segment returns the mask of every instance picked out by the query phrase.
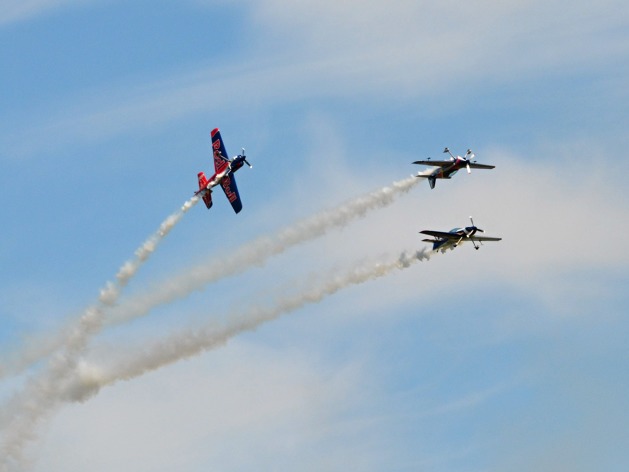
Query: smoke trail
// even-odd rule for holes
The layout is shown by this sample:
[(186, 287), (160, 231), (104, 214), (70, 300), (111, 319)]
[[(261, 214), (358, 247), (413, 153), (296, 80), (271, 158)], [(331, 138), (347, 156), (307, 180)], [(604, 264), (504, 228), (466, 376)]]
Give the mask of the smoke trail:
[(23, 448), (29, 440), (34, 439), (37, 422), (55, 407), (60, 387), (76, 368), (79, 357), (84, 351), (90, 338), (99, 332), (102, 328), (106, 308), (112, 306), (117, 300), (121, 291), (155, 250), (159, 243), (181, 219), (185, 213), (197, 203), (200, 198), (196, 196), (184, 203), (181, 209), (167, 217), (157, 231), (146, 240), (135, 252), (135, 257), (124, 264), (117, 273), (115, 282), (108, 282), (101, 291), (98, 303), (88, 308), (75, 324), (61, 334), (60, 339), (61, 350), (52, 357), (41, 374), (29, 380), (23, 391), (3, 406), (0, 417), (7, 425), (0, 449), (0, 471), (20, 470), (24, 468)]
[(358, 265), (341, 275), (336, 272), (323, 279), (326, 281), (311, 287), (295, 296), (279, 298), (273, 306), (263, 307), (255, 306), (246, 311), (229, 314), (221, 326), (215, 321), (205, 326), (190, 328), (143, 349), (134, 356), (126, 356), (123, 364), (104, 370), (82, 364), (76, 379), (65, 387), (66, 401), (84, 401), (97, 393), (102, 388), (122, 380), (129, 380), (183, 359), (193, 356), (222, 345), (240, 333), (253, 330), (262, 324), (307, 305), (315, 303), (347, 287), (364, 283), (387, 275), (396, 270), (404, 269), (417, 262), (430, 259), (430, 253), (423, 249), (419, 251), (406, 251), (389, 260), (369, 266)]
[(271, 257), (279, 254), (291, 247), (304, 242), (315, 239), (325, 234), (329, 229), (344, 226), (354, 220), (364, 216), (370, 211), (386, 207), (395, 201), (397, 197), (408, 192), (420, 181), (412, 176), (365, 195), (358, 197), (330, 210), (323, 211), (283, 229), (275, 234), (261, 237), (238, 248), (219, 260), (205, 261), (177, 276), (169, 277), (167, 281), (148, 292), (125, 301), (113, 310), (110, 319), (114, 322), (121, 323), (145, 315), (153, 308), (185, 297), (194, 291), (222, 278), (240, 273), (253, 266), (262, 264)]
[[(255, 265), (260, 265), (273, 256), (280, 254), (292, 246), (320, 237), (330, 229), (344, 226), (354, 220), (364, 216), (370, 211), (386, 207), (394, 202), (396, 198), (410, 191), (420, 180), (414, 177), (410, 177), (349, 201), (344, 204), (329, 210), (323, 211), (283, 229), (274, 234), (258, 238), (230, 252), (226, 257), (213, 261), (205, 261), (195, 267), (189, 268), (180, 275), (169, 277), (167, 281), (147, 292), (125, 301), (108, 311), (107, 323), (122, 323), (146, 315), (153, 308), (182, 298), (210, 283), (225, 277), (237, 274)], [(0, 378), (4, 372), (18, 372), (57, 349), (63, 340), (63, 336), (53, 336), (49, 335), (44, 339), (33, 343), (25, 353), (5, 364), (4, 369), (0, 366)], [(121, 269), (118, 275), (119, 285), (110, 284), (102, 291), (101, 299), (112, 304), (111, 298), (117, 299), (119, 289), (126, 284), (125, 274), (134, 274), (139, 264), (140, 254), (138, 259), (127, 263)], [(148, 253), (149, 249), (154, 246), (154, 238), (150, 238), (142, 247), (142, 254)], [(181, 215), (171, 215), (177, 222)]]
[(131, 278), (135, 275), (140, 266), (146, 261), (155, 250), (160, 241), (167, 235), (182, 218), (186, 212), (199, 202), (199, 197), (196, 195), (184, 203), (180, 210), (172, 214), (163, 221), (158, 230), (141, 245), (135, 252), (135, 258), (128, 261), (121, 267), (116, 276), (116, 283), (108, 282), (105, 288), (101, 292), (99, 300), (106, 305), (111, 306), (117, 302), (120, 290), (126, 286)]
[[(0, 421), (5, 417), (10, 417), (8, 428), (0, 448), (0, 472), (9, 471), (12, 463), (24, 465), (23, 448), (33, 436), (38, 421), (53, 410), (58, 402), (59, 389), (67, 380), (67, 376), (76, 366), (78, 357), (84, 350), (89, 339), (101, 331), (104, 319), (103, 310), (117, 301), (120, 291), (139, 267), (154, 250), (156, 245), (181, 218), (186, 211), (199, 201), (197, 197), (187, 202), (178, 213), (173, 214), (162, 225), (159, 231), (145, 242), (136, 253), (136, 259), (122, 266), (116, 277), (117, 283), (110, 283), (101, 291), (100, 304), (89, 309), (72, 332), (63, 336), (64, 349), (53, 357), (43, 375), (28, 384), (26, 390), (0, 412)], [(130, 304), (134, 308), (118, 312), (117, 321), (122, 322), (146, 314), (152, 308), (181, 298), (215, 280), (238, 273), (255, 264), (260, 264), (272, 256), (280, 253), (292, 246), (321, 236), (330, 228), (342, 226), (372, 210), (385, 207), (393, 202), (396, 197), (407, 192), (417, 184), (418, 179), (410, 177), (353, 200), (332, 210), (324, 211), (283, 230), (273, 236), (260, 238), (230, 254), (230, 260), (196, 267)], [(77, 342), (69, 342), (70, 336)], [(6, 412), (15, 412), (10, 416)]]

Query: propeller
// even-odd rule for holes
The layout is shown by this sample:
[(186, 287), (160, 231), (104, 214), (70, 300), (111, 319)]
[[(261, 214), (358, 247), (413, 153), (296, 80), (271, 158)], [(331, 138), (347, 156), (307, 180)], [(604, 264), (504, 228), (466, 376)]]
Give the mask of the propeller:
[[(473, 221), (472, 215), (471, 217), (470, 215), (470, 220), (472, 224), (471, 228), (470, 226), (471, 231), (468, 233), (466, 231), (466, 234), (467, 238), (471, 238), (476, 232), (483, 232), (485, 231), (481, 229), (476, 227)], [(476, 244), (475, 240), (471, 239), (473, 240), (471, 240), (473, 244), (475, 249), (477, 250), (480, 248)], [(482, 244), (483, 243), (479, 241), (479, 243), (481, 243)]]
[(484, 233), (484, 230), (481, 229), (476, 227), (474, 224), (472, 216), (470, 216), (470, 220), (472, 224), (472, 229), (473, 227), (476, 231)]
[(245, 149), (243, 146), (241, 157), (242, 157), (244, 162), (250, 167), (248, 168), (252, 168), (252, 166), (246, 159)]
[(468, 149), (465, 156), (467, 170), (468, 174), (471, 174), (470, 162), (475, 156), (471, 150), (472, 149)]

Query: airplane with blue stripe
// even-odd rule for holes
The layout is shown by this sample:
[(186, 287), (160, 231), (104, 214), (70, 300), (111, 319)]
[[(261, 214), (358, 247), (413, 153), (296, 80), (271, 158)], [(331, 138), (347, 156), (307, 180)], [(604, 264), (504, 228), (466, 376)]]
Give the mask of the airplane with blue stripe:
[(221, 186), (235, 213), (239, 213), (242, 209), (242, 205), (235, 178), (234, 173), (246, 164), (251, 168), (252, 167), (246, 159), (244, 147), (241, 154), (231, 159), (227, 158), (227, 153), (219, 129), (215, 128), (211, 133), (214, 165), (215, 171), (214, 175), (208, 179), (203, 171), (198, 173), (198, 180), (199, 190), (194, 193), (200, 196), (209, 210), (213, 205), (212, 198), (212, 188), (218, 185)]
[(476, 236), (477, 231), (483, 233), (485, 231), (475, 226), (472, 217), (470, 216), (472, 226), (468, 226), (464, 228), (455, 228), (447, 232), (428, 230), (419, 231), (422, 234), (432, 236), (434, 239), (423, 239), (424, 242), (428, 242), (433, 244), (433, 251), (445, 253), (447, 249), (452, 250), (464, 242), (469, 241), (473, 243), (475, 250), (479, 249), (477, 242), (482, 245), (482, 241), (499, 241), (503, 238), (484, 236)]

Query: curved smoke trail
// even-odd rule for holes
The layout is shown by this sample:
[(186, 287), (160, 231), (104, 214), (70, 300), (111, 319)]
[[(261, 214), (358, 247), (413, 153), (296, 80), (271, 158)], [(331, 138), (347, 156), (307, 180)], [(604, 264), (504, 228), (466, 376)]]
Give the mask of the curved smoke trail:
[(156, 232), (147, 239), (135, 252), (135, 257), (122, 265), (113, 282), (109, 281), (101, 291), (98, 302), (88, 308), (75, 324), (66, 329), (59, 337), (59, 351), (55, 353), (41, 373), (28, 381), (23, 391), (5, 404), (0, 414), (5, 432), (0, 448), (0, 471), (23, 470), (23, 449), (26, 443), (33, 438), (38, 421), (50, 411), (56, 403), (55, 399), (64, 380), (74, 372), (79, 358), (84, 352), (91, 337), (98, 333), (102, 328), (106, 308), (110, 307), (117, 301), (121, 291), (136, 273), (140, 267), (150, 256), (164, 237), (170, 232), (188, 210), (200, 200), (196, 196), (189, 200), (177, 211), (164, 220)]
[(279, 254), (296, 245), (318, 238), (333, 228), (342, 227), (374, 210), (386, 207), (395, 201), (397, 197), (408, 192), (418, 183), (418, 179), (412, 176), (406, 179), (394, 182), (390, 185), (351, 200), (330, 210), (323, 211), (283, 229), (274, 234), (261, 237), (244, 245), (218, 260), (202, 263), (194, 267), (188, 268), (181, 274), (169, 277), (165, 282), (149, 291), (124, 301), (112, 311), (110, 319), (114, 322), (121, 323), (143, 316), (154, 308), (188, 296), (192, 292), (220, 279), (240, 273), (253, 266), (259, 266), (272, 257)]
[[(348, 201), (335, 208), (323, 211), (280, 230), (276, 233), (258, 238), (230, 252), (226, 257), (216, 261), (204, 262), (194, 267), (187, 268), (184, 273), (169, 277), (165, 282), (149, 291), (126, 300), (109, 310), (105, 323), (122, 323), (145, 315), (156, 307), (185, 297), (192, 292), (220, 279), (240, 273), (253, 266), (260, 265), (270, 258), (281, 253), (295, 245), (315, 239), (323, 235), (330, 229), (344, 226), (354, 220), (364, 216), (370, 211), (386, 207), (398, 197), (410, 191), (420, 180), (414, 177), (410, 177)], [(13, 359), (5, 363), (4, 368), (0, 365), (0, 377), (5, 373), (22, 371), (30, 365), (55, 351), (62, 343), (65, 336), (48, 334), (46, 337), (35, 341)], [(108, 300), (113, 295), (117, 300), (119, 286), (106, 286), (101, 298)], [(137, 268), (131, 261), (122, 267), (119, 275), (134, 273)], [(151, 247), (150, 239), (145, 246)]]
[(295, 295), (277, 299), (274, 305), (263, 307), (255, 306), (245, 311), (235, 312), (225, 316), (222, 326), (215, 321), (200, 327), (196, 326), (179, 332), (149, 346), (144, 346), (134, 355), (125, 356), (124, 362), (116, 366), (105, 368), (82, 365), (76, 378), (65, 386), (65, 401), (84, 401), (97, 393), (102, 388), (122, 380), (130, 380), (180, 360), (194, 356), (223, 345), (230, 339), (244, 332), (254, 330), (262, 324), (294, 311), (306, 305), (315, 303), (347, 287), (360, 284), (383, 277), (395, 271), (407, 268), (417, 262), (430, 259), (430, 252), (425, 250), (419, 251), (405, 251), (390, 259), (371, 265), (356, 265), (343, 274), (333, 273), (323, 278), (324, 282), (311, 286), (306, 290)]
[[(116, 283), (108, 283), (101, 293), (99, 305), (89, 308), (76, 325), (61, 337), (63, 349), (53, 356), (43, 374), (28, 383), (24, 391), (8, 403), (0, 413), (0, 421), (7, 424), (6, 433), (0, 444), (0, 472), (15, 470), (13, 464), (17, 464), (20, 471), (24, 466), (23, 449), (28, 442), (33, 439), (38, 422), (53, 411), (59, 402), (60, 390), (67, 382), (69, 373), (76, 367), (79, 356), (83, 353), (90, 338), (102, 330), (105, 307), (111, 316), (111, 305), (117, 301), (120, 291), (155, 248), (157, 244), (181, 218), (186, 211), (198, 202), (197, 198), (187, 202), (180, 211), (170, 216), (155, 235), (147, 240), (136, 253), (136, 259), (122, 266), (116, 277)], [(231, 253), (229, 264), (224, 260), (218, 263), (199, 266), (177, 277), (172, 278), (165, 284), (126, 305), (131, 309), (117, 311), (116, 322), (123, 322), (146, 314), (154, 307), (177, 300), (215, 280), (238, 273), (253, 265), (257, 265), (292, 246), (321, 236), (330, 228), (342, 226), (372, 210), (385, 207), (393, 202), (395, 198), (407, 192), (417, 184), (418, 179), (411, 177), (350, 201), (332, 210), (324, 211), (287, 228), (272, 236), (260, 238)]]

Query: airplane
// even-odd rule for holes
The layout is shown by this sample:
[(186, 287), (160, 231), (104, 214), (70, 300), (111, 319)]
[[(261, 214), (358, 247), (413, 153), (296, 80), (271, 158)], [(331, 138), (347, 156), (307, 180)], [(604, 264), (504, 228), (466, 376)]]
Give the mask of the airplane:
[(242, 209), (242, 204), (237, 187), (235, 178), (233, 174), (246, 163), (251, 169), (252, 167), (246, 159), (244, 147), (241, 154), (231, 159), (227, 158), (227, 153), (218, 128), (215, 128), (211, 133), (213, 154), (215, 169), (214, 175), (209, 179), (206, 177), (204, 172), (198, 172), (198, 178), (199, 190), (195, 192), (195, 195), (200, 195), (209, 210), (212, 206), (212, 188), (218, 185), (222, 187), (227, 198), (234, 209), (235, 213), (239, 213)]
[(492, 165), (480, 164), (475, 161), (471, 161), (475, 156), (469, 148), (464, 157), (458, 156), (454, 156), (446, 146), (443, 152), (449, 153), (451, 157), (446, 160), (431, 160), (431, 159), (416, 161), (412, 163), (437, 167), (435, 169), (431, 169), (418, 173), (417, 177), (423, 178), (427, 178), (431, 189), (435, 189), (436, 179), (440, 178), (445, 179), (450, 179), (459, 170), (466, 166), (468, 174), (471, 173), (471, 168), (480, 169), (492, 169), (496, 167)]
[(447, 232), (427, 230), (420, 231), (421, 234), (425, 234), (433, 237), (435, 239), (423, 239), (424, 242), (433, 243), (433, 251), (445, 253), (447, 249), (454, 250), (454, 248), (466, 241), (471, 241), (477, 251), (480, 247), (475, 243), (478, 242), (482, 245), (482, 241), (500, 241), (502, 238), (482, 236), (476, 236), (476, 232), (485, 232), (481, 229), (476, 227), (471, 216), (470, 217), (472, 225), (464, 228), (455, 228)]

